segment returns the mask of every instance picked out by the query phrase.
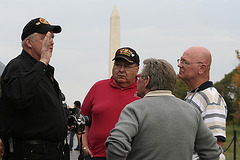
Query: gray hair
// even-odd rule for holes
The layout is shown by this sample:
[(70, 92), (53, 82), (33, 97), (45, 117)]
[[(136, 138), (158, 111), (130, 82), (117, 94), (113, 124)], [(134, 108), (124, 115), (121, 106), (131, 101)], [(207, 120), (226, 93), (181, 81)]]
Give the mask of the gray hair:
[(144, 65), (142, 71), (141, 76), (145, 77), (149, 76), (150, 78), (150, 83), (149, 81), (148, 87), (151, 91), (158, 90), (167, 90), (174, 91), (174, 90), (176, 83), (176, 73), (174, 70), (174, 69), (171, 64), (166, 61), (167, 60), (150, 58), (143, 61), (143, 63)]
[(30, 39), (32, 42), (36, 34), (36, 32), (32, 34), (27, 37), (23, 40), (21, 44), (23, 48), (24, 47), (26, 46), (26, 41), (25, 43), (26, 38)]

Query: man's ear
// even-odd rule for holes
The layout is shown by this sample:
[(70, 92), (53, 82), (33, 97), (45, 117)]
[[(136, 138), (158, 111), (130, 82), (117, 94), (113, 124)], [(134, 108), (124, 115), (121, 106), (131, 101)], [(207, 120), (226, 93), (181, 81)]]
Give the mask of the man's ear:
[(27, 48), (32, 48), (31, 41), (29, 38), (26, 38), (25, 40), (25, 44), (29, 47)]
[(136, 66), (136, 74), (138, 74), (139, 69), (139, 65), (137, 68)]
[(206, 71), (207, 67), (205, 64), (201, 64), (199, 71), (199, 74), (202, 74)]
[(148, 84), (149, 86), (150, 80), (150, 76), (147, 76), (144, 82), (144, 85), (147, 89)]

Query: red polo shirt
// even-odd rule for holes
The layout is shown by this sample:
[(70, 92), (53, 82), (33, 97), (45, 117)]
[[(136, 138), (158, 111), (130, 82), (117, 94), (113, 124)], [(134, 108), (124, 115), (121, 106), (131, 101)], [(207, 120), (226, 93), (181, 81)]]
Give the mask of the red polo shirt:
[(88, 136), (88, 143), (89, 147), (92, 152), (94, 157), (106, 157), (106, 148), (104, 144), (106, 140), (110, 133), (111, 129), (113, 129), (119, 118), (121, 112), (124, 107), (128, 104), (140, 98), (136, 96), (137, 86), (137, 81), (129, 87), (122, 89), (115, 84), (111, 76), (111, 79), (103, 80), (96, 82), (92, 87), (86, 96), (82, 105), (81, 110), (82, 114), (90, 117), (92, 122)]

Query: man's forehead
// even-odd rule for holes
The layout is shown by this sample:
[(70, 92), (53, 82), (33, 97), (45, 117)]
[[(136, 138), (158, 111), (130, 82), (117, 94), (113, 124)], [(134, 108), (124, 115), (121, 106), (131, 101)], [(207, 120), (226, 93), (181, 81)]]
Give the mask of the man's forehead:
[(183, 58), (181, 59), (185, 58), (183, 59), (188, 58), (186, 59), (190, 58), (194, 58), (195, 57), (193, 52), (191, 52), (188, 50), (186, 50), (183, 54), (181, 58)]

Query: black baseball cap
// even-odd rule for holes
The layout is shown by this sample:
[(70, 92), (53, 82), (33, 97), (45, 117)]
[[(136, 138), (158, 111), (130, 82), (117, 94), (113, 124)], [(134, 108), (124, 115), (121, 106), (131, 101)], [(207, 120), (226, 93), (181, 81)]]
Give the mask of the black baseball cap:
[(134, 49), (133, 49), (129, 47), (124, 47), (119, 49), (118, 49), (115, 54), (115, 56), (113, 60), (119, 59), (120, 58), (124, 59), (130, 63), (133, 63), (131, 64), (136, 63), (139, 67), (139, 56)]
[(27, 23), (25, 27), (23, 29), (22, 36), (21, 34), (21, 39), (22, 41), (27, 37), (32, 34), (36, 32), (39, 33), (47, 33), (49, 31), (53, 31), (53, 33), (60, 33), (62, 29), (61, 28), (59, 25), (50, 25), (48, 21), (46, 19), (39, 17), (40, 18), (36, 18)]

